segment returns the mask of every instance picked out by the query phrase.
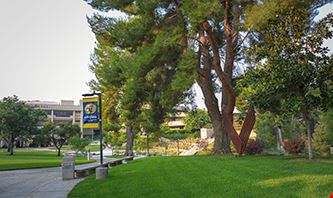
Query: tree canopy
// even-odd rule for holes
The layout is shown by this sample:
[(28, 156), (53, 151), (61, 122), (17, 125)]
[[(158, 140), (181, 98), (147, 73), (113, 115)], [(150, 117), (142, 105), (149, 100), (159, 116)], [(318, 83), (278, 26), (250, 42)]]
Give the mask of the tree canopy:
[(304, 5), (277, 12), (277, 16), (268, 20), (268, 23), (262, 26), (258, 34), (261, 38), (253, 45), (251, 53), (253, 59), (257, 64), (256, 68), (248, 72), (240, 85), (246, 87), (243, 92), (248, 95), (247, 100), (263, 111), (269, 111), (281, 114), (296, 113), (302, 112), (308, 130), (308, 140), (309, 158), (312, 159), (311, 136), (314, 131), (314, 123), (313, 114), (317, 108), (326, 109), (332, 106), (333, 86), (332, 82), (333, 60), (329, 53), (329, 49), (322, 45), (324, 40), (333, 37), (332, 30), (333, 15), (331, 13), (315, 24), (311, 18), (312, 10), (310, 6), (305, 4), (305, 9)]
[(37, 126), (39, 122), (46, 118), (46, 114), (41, 110), (35, 109), (27, 105), (23, 102), (19, 101), (18, 97), (14, 95), (15, 96), (9, 97), (5, 97), (0, 103), (0, 137), (7, 143), (9, 150), (11, 156), (14, 152), (14, 143), (20, 139), (26, 139), (36, 131), (37, 131)]
[[(315, 14), (315, 9), (327, 2), (318, 0), (304, 1), (271, 0), (259, 1), (253, 1), (211, 0), (207, 1), (191, 0), (176, 1), (172, 0), (129, 1), (109, 0), (85, 0), (89, 5), (102, 12), (117, 10), (125, 14), (122, 18), (111, 18), (106, 14), (96, 14), (88, 20), (99, 44), (93, 56), (93, 63), (91, 67), (97, 78), (97, 82), (92, 83), (95, 89), (101, 90), (116, 101), (109, 110), (114, 115), (118, 115), (126, 126), (129, 146), (126, 151), (132, 150), (133, 132), (143, 127), (151, 131), (158, 130), (165, 114), (189, 98), (191, 88), (194, 82), (198, 83), (205, 98), (205, 104), (214, 129), (215, 140), (212, 154), (230, 153), (230, 138), (238, 153), (243, 153), (255, 121), (255, 113), (253, 103), (243, 103), (247, 114), (240, 134), (237, 134), (233, 124), (233, 112), (236, 102), (237, 92), (235, 88), (235, 82), (243, 72), (244, 68), (248, 66), (252, 57), (246, 59), (244, 53), (249, 46), (270, 46), (276, 50), (275, 56), (283, 54), (295, 59), (299, 58), (305, 63), (304, 55), (321, 53), (308, 50), (300, 56), (297, 50), (309, 42), (315, 44), (321, 42), (315, 35), (314, 40), (295, 33), (306, 28)], [(295, 29), (282, 31), (283, 24), (277, 25), (282, 18), (294, 23), (298, 19), (303, 24), (294, 27), (286, 26)], [(291, 48), (282, 53), (277, 49), (282, 46), (283, 36), (288, 37), (284, 41), (297, 41), (293, 44), (289, 43)], [(304, 69), (304, 65), (300, 63), (294, 67), (305, 73), (299, 77), (300, 82), (309, 76)], [(303, 9), (307, 16), (297, 19), (297, 13), (293, 13), (293, 18), (288, 18), (286, 13), (298, 12)], [(282, 39), (279, 43), (273, 43), (263, 36), (272, 34), (272, 39)], [(257, 47), (257, 60), (263, 60), (264, 54), (259, 56)], [(219, 100), (214, 93), (222, 92), (222, 96)], [(274, 34), (281, 30), (282, 34), (274, 38)], [(284, 84), (278, 81), (271, 86)], [(316, 63), (322, 63), (323, 60), (316, 59)], [(288, 50), (296, 50), (290, 54)], [(115, 91), (114, 95), (109, 90)], [(316, 89), (311, 90), (315, 93)]]

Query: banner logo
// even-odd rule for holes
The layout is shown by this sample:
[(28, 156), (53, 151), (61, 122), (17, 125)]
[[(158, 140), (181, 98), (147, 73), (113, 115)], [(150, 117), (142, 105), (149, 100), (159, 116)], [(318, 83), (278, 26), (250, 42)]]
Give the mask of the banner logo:
[(96, 108), (97, 109), (95, 104), (91, 103), (89, 105), (88, 103), (85, 107), (85, 113), (88, 114), (94, 114), (96, 112)]

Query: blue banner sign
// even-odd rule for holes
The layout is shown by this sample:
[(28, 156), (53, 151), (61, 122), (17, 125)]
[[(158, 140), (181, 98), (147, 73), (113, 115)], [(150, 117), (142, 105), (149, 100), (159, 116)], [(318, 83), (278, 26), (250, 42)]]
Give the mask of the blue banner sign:
[(95, 97), (91, 98), (83, 98), (83, 128), (99, 128), (99, 118), (98, 97)]

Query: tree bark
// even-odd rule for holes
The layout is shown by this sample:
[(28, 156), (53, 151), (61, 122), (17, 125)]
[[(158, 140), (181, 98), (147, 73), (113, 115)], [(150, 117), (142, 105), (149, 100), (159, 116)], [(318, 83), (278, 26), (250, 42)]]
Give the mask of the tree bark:
[[(214, 134), (214, 145), (212, 151), (212, 155), (224, 153), (222, 142), (222, 117), (218, 105), (218, 101), (215, 95), (211, 73), (212, 71), (212, 64), (210, 60), (210, 55), (208, 50), (206, 46), (206, 40), (203, 31), (199, 31), (199, 36), (200, 43), (199, 50), (199, 56), (198, 63), (196, 68), (199, 75), (197, 82), (203, 92), (205, 105), (207, 109), (210, 119), (211, 118)], [(201, 59), (203, 59), (203, 66), (201, 69)]]
[(57, 151), (57, 156), (60, 156), (61, 150), (60, 148), (57, 148), (58, 152)]
[(222, 117), (218, 108), (218, 101), (214, 94), (214, 91), (211, 83), (211, 79), (209, 78), (200, 78), (198, 81), (198, 85), (200, 86), (204, 96), (204, 101), (208, 111), (209, 117), (211, 118), (214, 134), (215, 142), (214, 140), (214, 145), (212, 150), (212, 154), (214, 155), (216, 154), (220, 154), (224, 153), (224, 149), (222, 145), (222, 127), (223, 129), (222, 121)]
[[(207, 20), (202, 24), (203, 30), (199, 30), (199, 40), (200, 42), (198, 55), (200, 57), (196, 68), (199, 75), (198, 83), (202, 91), (205, 98), (205, 103), (210, 117), (211, 117), (214, 133), (215, 140), (212, 154), (223, 153), (221, 154), (231, 153), (230, 144), (230, 138), (235, 146), (238, 153), (241, 155), (245, 147), (255, 120), (255, 113), (253, 107), (249, 108), (248, 123), (245, 127), (242, 127), (243, 135), (240, 137), (235, 130), (233, 126), (233, 111), (235, 107), (235, 103), (236, 99), (232, 82), (235, 55), (235, 51), (238, 43), (238, 33), (240, 14), (239, 6), (236, 2), (232, 5), (230, 0), (225, 0), (225, 11), (224, 22), (226, 47), (224, 67), (222, 70), (219, 47), (213, 33), (213, 29)], [(220, 109), (213, 89), (212, 88), (212, 78), (211, 74), (213, 69), (222, 85), (222, 97)], [(202, 55), (204, 60), (202, 65), (201, 59)], [(232, 15), (232, 8), (234, 8), (234, 11)], [(209, 49), (208, 44), (210, 47), (211, 51), (207, 50)], [(202, 32), (205, 31), (206, 35)]]
[(284, 152), (285, 151), (284, 149), (284, 145), (282, 131), (281, 126), (278, 126), (276, 130), (277, 130), (277, 149)]
[(308, 158), (309, 160), (313, 160), (314, 156), (313, 157), (312, 140), (312, 135), (314, 132), (315, 123), (313, 118), (312, 118), (311, 114), (308, 110), (304, 110), (303, 113), (303, 118), (305, 122), (307, 131), (307, 140), (308, 154)]
[(15, 140), (12, 134), (10, 137), (10, 155), (13, 155), (14, 154), (13, 150), (14, 152), (14, 141), (15, 143), (14, 139)]
[(126, 140), (127, 140), (126, 144), (126, 148), (125, 155), (128, 156), (132, 156), (134, 155), (133, 151), (134, 135), (132, 126), (127, 126), (126, 129)]

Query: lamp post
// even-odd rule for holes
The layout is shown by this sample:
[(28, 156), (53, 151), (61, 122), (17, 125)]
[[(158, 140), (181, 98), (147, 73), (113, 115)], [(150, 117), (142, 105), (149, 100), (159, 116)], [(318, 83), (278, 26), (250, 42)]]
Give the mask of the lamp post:
[(82, 94), (83, 97), (91, 97), (97, 95), (98, 97), (99, 103), (98, 107), (99, 105), (99, 124), (100, 140), (100, 164), (102, 167), (103, 163), (103, 147), (102, 142), (103, 138), (102, 127), (102, 101), (101, 97), (102, 93), (100, 93), (93, 91), (93, 93), (90, 93)]

